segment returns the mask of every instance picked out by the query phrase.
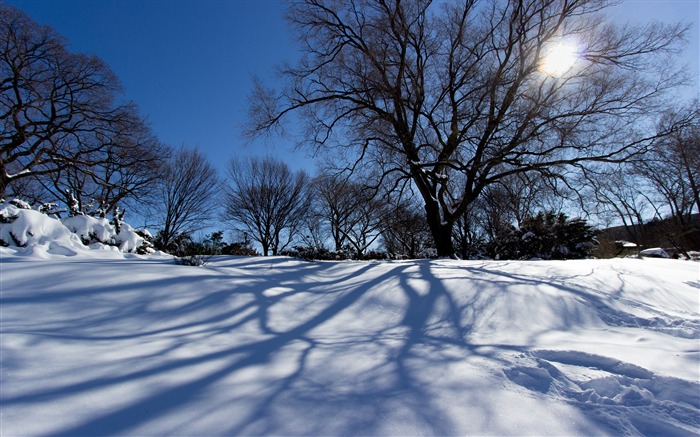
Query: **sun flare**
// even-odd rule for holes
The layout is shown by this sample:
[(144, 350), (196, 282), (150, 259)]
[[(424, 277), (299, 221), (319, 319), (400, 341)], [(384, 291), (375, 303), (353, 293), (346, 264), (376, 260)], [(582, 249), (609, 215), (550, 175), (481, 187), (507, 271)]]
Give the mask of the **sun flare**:
[(579, 58), (578, 46), (568, 43), (559, 43), (550, 50), (543, 60), (540, 69), (544, 74), (551, 76), (561, 76), (570, 70)]

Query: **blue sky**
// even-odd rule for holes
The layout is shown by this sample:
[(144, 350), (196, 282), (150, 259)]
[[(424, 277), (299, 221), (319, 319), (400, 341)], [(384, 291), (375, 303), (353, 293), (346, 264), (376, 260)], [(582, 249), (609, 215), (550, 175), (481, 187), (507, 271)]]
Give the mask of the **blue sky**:
[[(262, 141), (247, 147), (240, 137), (240, 124), (245, 120), (247, 100), (252, 74), (274, 81), (275, 66), (295, 57), (296, 50), (293, 38), (283, 18), (285, 6), (283, 1), (267, 0), (5, 0), (9, 4), (17, 6), (37, 22), (50, 25), (67, 39), (71, 50), (96, 54), (109, 64), (124, 85), (126, 99), (134, 101), (148, 118), (157, 136), (166, 144), (199, 146), (216, 165), (223, 169), (226, 161), (233, 155), (263, 154), (270, 153), (285, 157), (292, 167), (313, 170), (313, 165), (302, 150), (293, 152), (290, 144), (280, 140), (269, 144)], [(626, 0), (610, 12), (616, 20), (637, 23), (652, 20), (693, 22), (685, 60), (697, 74), (700, 62), (698, 27), (700, 20), (700, 0)], [(697, 81), (687, 95), (697, 95), (700, 90)]]
[[(126, 99), (134, 101), (149, 121), (160, 140), (175, 147), (181, 144), (200, 147), (215, 164), (223, 169), (226, 161), (235, 154), (286, 153), (291, 149), (288, 144), (277, 146), (263, 143), (245, 146), (240, 134), (240, 124), (245, 120), (247, 95), (251, 87), (251, 78), (253, 74), (273, 80), (276, 65), (295, 56), (296, 50), (283, 17), (284, 4), (273, 0), (202, 1), (162, 0), (31, 0), (27, 1), (6, 1), (27, 13), (34, 21), (51, 26), (68, 40), (71, 50), (99, 55), (114, 70), (123, 85)], [(303, 153), (297, 152), (295, 166), (305, 166)]]

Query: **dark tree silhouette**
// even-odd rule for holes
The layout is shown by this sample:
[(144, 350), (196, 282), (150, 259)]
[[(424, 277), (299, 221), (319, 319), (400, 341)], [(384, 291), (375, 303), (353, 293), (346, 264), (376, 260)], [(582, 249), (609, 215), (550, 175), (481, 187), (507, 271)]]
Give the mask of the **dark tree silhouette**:
[(182, 146), (174, 152), (170, 158), (155, 194), (150, 200), (151, 210), (161, 229), (159, 233), (159, 243), (161, 247), (167, 247), (176, 236), (183, 234), (190, 235), (194, 232), (203, 228), (215, 217), (215, 211), (219, 204), (220, 186), (216, 170), (213, 166), (198, 149)]
[[(49, 27), (37, 25), (15, 8), (0, 3), (0, 126), (0, 197), (4, 197), (13, 184), (23, 185), (25, 181), (70, 170), (75, 174), (98, 181), (105, 187), (113, 188), (115, 166), (122, 167), (132, 165), (134, 156), (129, 150), (142, 144), (142, 138), (151, 143), (150, 135), (141, 135), (147, 128), (132, 104), (117, 104), (115, 98), (121, 90), (118, 80), (106, 64), (97, 57), (71, 53), (66, 49), (64, 40)], [(40, 179), (45, 184), (51, 184), (49, 179)], [(110, 200), (120, 196), (112, 192)], [(145, 155), (141, 155), (145, 161), (152, 159)], [(131, 185), (127, 184), (120, 184), (121, 189)], [(108, 182), (106, 173), (110, 173)]]
[(276, 255), (286, 248), (293, 241), (303, 222), (303, 217), (308, 211), (310, 201), (306, 191), (310, 179), (304, 171), (293, 172), (284, 162), (271, 157), (261, 158), (252, 158), (246, 161), (234, 159), (229, 161), (228, 172), (229, 183), (225, 191), (225, 211), (224, 218), (233, 222), (249, 235), (254, 240), (261, 244), (264, 256)]
[[(292, 3), (289, 14), (306, 53), (298, 65), (285, 69), (289, 87), (279, 92), (267, 89), (258, 80), (252, 97), (250, 135), (274, 131), (289, 113), (298, 112), (306, 123), (308, 141), (319, 149), (343, 145), (357, 148), (356, 158), (381, 167), (383, 176), (375, 184), (398, 177), (409, 179), (422, 197), (426, 216), (439, 256), (454, 256), (452, 233), (454, 224), (488, 187), (511, 175), (528, 173), (550, 178), (561, 177), (563, 171), (594, 161), (623, 161), (647, 145), (656, 134), (645, 134), (643, 120), (656, 110), (659, 98), (683, 79), (663, 55), (677, 49), (686, 29), (682, 26), (655, 25), (617, 28), (607, 23), (599, 13), (611, 2), (603, 0), (505, 0), (449, 2), (381, 0), (304, 0)], [(564, 57), (579, 58), (571, 68), (552, 68), (551, 56), (562, 47), (573, 47)]]

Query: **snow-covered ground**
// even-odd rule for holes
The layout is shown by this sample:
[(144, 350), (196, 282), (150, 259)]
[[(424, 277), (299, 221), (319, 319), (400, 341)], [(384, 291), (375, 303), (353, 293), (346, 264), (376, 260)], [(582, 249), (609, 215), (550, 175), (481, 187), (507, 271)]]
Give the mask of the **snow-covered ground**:
[(460, 261), (352, 262), (306, 262), (285, 258), (214, 257), (206, 267), (184, 267), (165, 254), (141, 256), (128, 253), (143, 242), (126, 224), (119, 233), (105, 220), (79, 216), (60, 221), (30, 209), (9, 205), (0, 207), (0, 241), (26, 247), (0, 247), (0, 437), (27, 436), (406, 435), (700, 435), (700, 263), (662, 259), (627, 259), (551, 262)]
[(164, 255), (141, 256), (105, 250), (50, 250), (47, 245), (30, 248), (0, 248), (1, 436), (189, 435), (698, 435), (700, 431), (700, 264), (684, 260), (630, 259), (552, 262), (459, 261), (353, 262), (306, 262), (285, 258), (214, 258), (204, 267), (180, 266)]

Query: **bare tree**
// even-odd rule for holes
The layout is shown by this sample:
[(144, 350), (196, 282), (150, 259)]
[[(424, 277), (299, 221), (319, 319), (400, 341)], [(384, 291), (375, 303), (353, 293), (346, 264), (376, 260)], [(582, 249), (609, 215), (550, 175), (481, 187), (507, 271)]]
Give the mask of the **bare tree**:
[(671, 244), (681, 251), (692, 238), (687, 237), (698, 232), (692, 225), (692, 214), (700, 211), (698, 184), (700, 180), (700, 116), (696, 101), (684, 108), (667, 112), (661, 120), (659, 131), (667, 133), (651, 144), (645, 154), (620, 165), (600, 166), (596, 169), (590, 168), (586, 170), (588, 200), (585, 209), (596, 216), (608, 225), (615, 222), (621, 222), (631, 240), (644, 246), (651, 244)]
[(352, 226), (352, 216), (356, 207), (361, 200), (354, 195), (360, 190), (354, 182), (348, 180), (347, 176), (332, 174), (322, 174), (316, 177), (314, 185), (314, 197), (318, 197), (319, 208), (319, 212), (324, 218), (328, 225), (330, 230), (330, 234), (335, 251), (340, 251), (346, 243), (346, 240)]
[(317, 176), (313, 185), (314, 189), (313, 194), (317, 199), (319, 207), (319, 213), (324, 219), (328, 226), (331, 239), (336, 251), (341, 251), (347, 246), (352, 247), (358, 257), (362, 256), (367, 249), (377, 240), (381, 233), (381, 227), (382, 203), (376, 199), (376, 190), (367, 187), (341, 173), (337, 174), (327, 173)]
[[(356, 158), (382, 166), (383, 176), (409, 178), (423, 199), (426, 216), (439, 256), (454, 256), (451, 231), (455, 222), (488, 187), (514, 174), (535, 173), (548, 178), (560, 177), (562, 169), (580, 166), (589, 161), (623, 161), (647, 145), (656, 134), (644, 129), (643, 120), (656, 109), (661, 96), (683, 79), (662, 55), (676, 50), (686, 29), (682, 26), (655, 25), (617, 28), (605, 22), (599, 13), (610, 3), (604, 0), (505, 0), (449, 2), (382, 0), (304, 0), (293, 3), (289, 15), (307, 53), (299, 64), (286, 70), (289, 86), (279, 93), (264, 88), (258, 81), (251, 105), (251, 136), (278, 128), (287, 114), (300, 110), (307, 123), (307, 136), (312, 145), (323, 148), (345, 144), (357, 148)], [(579, 60), (567, 69), (552, 68), (550, 60), (563, 47), (570, 47), (565, 56)]]
[(225, 192), (225, 218), (234, 222), (250, 235), (252, 239), (261, 244), (265, 257), (269, 254), (276, 255), (287, 247), (294, 239), (302, 223), (303, 216), (308, 213), (309, 198), (306, 192), (309, 181), (307, 174), (302, 171), (292, 172), (286, 163), (271, 157), (261, 158), (252, 158), (246, 161), (234, 159), (229, 160), (228, 171), (229, 183)]
[(662, 121), (661, 130), (669, 130), (671, 134), (662, 138), (651, 147), (644, 159), (635, 162), (636, 171), (642, 176), (647, 192), (651, 193), (652, 203), (656, 211), (656, 218), (661, 221), (668, 215), (660, 230), (671, 245), (690, 259), (687, 250), (697, 244), (700, 230), (692, 219), (693, 213), (700, 213), (700, 107), (696, 101), (689, 106), (680, 110), (670, 111)]
[(77, 200), (80, 211), (87, 213), (105, 216), (113, 212), (119, 207), (137, 210), (141, 209), (140, 200), (149, 198), (163, 177), (170, 154), (170, 149), (158, 141), (146, 124), (134, 117), (129, 126), (125, 126), (100, 152), (101, 156), (94, 159), (91, 166), (87, 167), (77, 165), (68, 167), (60, 171), (38, 178), (39, 181), (53, 198), (62, 200), (65, 204), (67, 198)]
[(431, 243), (429, 231), (425, 218), (420, 206), (411, 198), (406, 199), (395, 199), (382, 209), (381, 226), (382, 241), (386, 251), (395, 255), (400, 255), (412, 259), (417, 258), (421, 252), (425, 252), (429, 248)]
[(219, 203), (220, 187), (216, 169), (198, 149), (182, 146), (174, 152), (169, 160), (154, 196), (150, 199), (151, 211), (160, 227), (159, 238), (159, 245), (166, 248), (177, 235), (185, 232), (190, 233), (203, 229), (214, 216)]
[(8, 187), (25, 179), (55, 174), (70, 168), (79, 168), (81, 172), (91, 176), (97, 165), (110, 163), (116, 147), (129, 147), (119, 140), (127, 132), (137, 132), (143, 125), (142, 120), (134, 116), (136, 110), (133, 104), (116, 104), (115, 97), (120, 91), (119, 82), (107, 65), (97, 57), (71, 53), (66, 50), (64, 40), (49, 27), (37, 25), (15, 8), (0, 3), (0, 122), (2, 129), (0, 136), (0, 196), (4, 197)]
[(608, 226), (616, 222), (622, 224), (631, 240), (645, 247), (648, 239), (645, 224), (653, 215), (653, 202), (644, 188), (643, 181), (633, 167), (632, 163), (626, 163), (622, 165), (605, 166), (600, 169), (588, 169), (586, 175), (588, 183), (586, 191), (582, 193), (586, 212), (597, 217), (603, 223)]
[(317, 180), (313, 179), (309, 188), (310, 194), (308, 195), (309, 203), (307, 211), (303, 217), (299, 232), (299, 238), (303, 244), (310, 248), (317, 250), (321, 250), (325, 249), (330, 238), (330, 228), (323, 215), (323, 206), (316, 194), (315, 184)]
[(700, 213), (700, 106), (696, 100), (689, 107), (675, 111), (670, 111), (662, 121), (661, 131), (670, 131), (670, 135), (663, 137), (653, 145), (643, 159), (635, 163), (637, 170), (648, 182), (649, 188), (657, 193), (660, 201), (679, 225), (683, 226), (687, 225), (693, 212)]
[(384, 225), (382, 218), (383, 204), (380, 199), (373, 196), (371, 192), (356, 184), (352, 191), (355, 200), (354, 205), (348, 217), (344, 227), (337, 228), (344, 236), (348, 246), (352, 247), (358, 258), (362, 258), (365, 253), (381, 235), (381, 231)]

